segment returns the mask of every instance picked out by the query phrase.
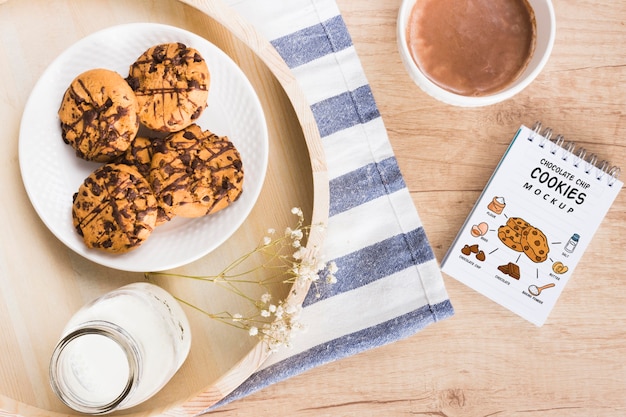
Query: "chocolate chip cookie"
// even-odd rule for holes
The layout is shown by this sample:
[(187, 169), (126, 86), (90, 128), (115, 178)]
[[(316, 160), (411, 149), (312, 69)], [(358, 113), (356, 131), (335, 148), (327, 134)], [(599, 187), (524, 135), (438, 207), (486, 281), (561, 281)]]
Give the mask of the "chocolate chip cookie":
[(105, 164), (94, 171), (86, 178), (73, 197), (72, 215), (74, 227), (89, 248), (94, 248), (113, 253), (125, 253), (138, 247), (150, 236), (156, 225), (157, 213), (157, 206), (156, 199), (147, 181), (135, 167), (119, 164)]
[(523, 252), (522, 245), (522, 232), (526, 227), (531, 226), (526, 221), (520, 218), (514, 217), (510, 217), (507, 221), (505, 225), (499, 227), (498, 232), (498, 236), (501, 241), (509, 248), (519, 252)]
[(63, 141), (74, 148), (77, 156), (90, 161), (109, 162), (126, 150), (137, 133), (139, 126), (137, 114), (139, 110), (138, 101), (133, 91), (121, 75), (113, 71), (105, 69), (92, 69), (84, 72), (76, 77), (65, 92), (58, 113), (60, 119)]
[(124, 153), (114, 160), (115, 163), (119, 163), (127, 165), (134, 166), (143, 176), (147, 178), (150, 168), (152, 156), (152, 139), (146, 136), (141, 135), (135, 137), (128, 148)]
[(244, 173), (241, 158), (233, 143), (226, 137), (220, 137), (208, 131), (204, 131), (195, 123), (182, 131), (171, 134), (163, 139), (157, 139), (154, 143), (149, 179), (160, 206), (173, 215), (193, 218), (216, 212), (226, 207), (239, 198), (242, 192)]
[(198, 51), (181, 43), (167, 43), (153, 46), (144, 52), (130, 67), (129, 74), (127, 80), (137, 96), (140, 106), (139, 119), (145, 126), (156, 131), (165, 132), (176, 132), (190, 125), (199, 117), (207, 104), (208, 93), (210, 82), (210, 75), (207, 64)]
[(549, 248), (546, 236), (541, 230), (531, 226), (529, 226), (522, 231), (521, 242), (523, 251), (533, 262), (538, 263), (545, 261), (548, 258)]
[[(136, 167), (141, 174), (146, 178), (148, 178), (151, 165), (153, 150), (153, 139), (146, 136), (140, 135), (135, 138), (126, 152), (119, 157), (115, 159), (114, 163), (119, 163)], [(159, 226), (169, 221), (174, 217), (172, 213), (159, 205), (156, 225)]]
[(507, 224), (499, 227), (498, 230), (498, 237), (502, 242), (506, 246), (516, 251), (521, 252), (523, 251), (522, 247), (521, 238), (521, 230), (512, 227)]
[(507, 225), (512, 228), (516, 231), (520, 232), (527, 227), (531, 225), (523, 219), (518, 217), (512, 217), (507, 220), (506, 225)]

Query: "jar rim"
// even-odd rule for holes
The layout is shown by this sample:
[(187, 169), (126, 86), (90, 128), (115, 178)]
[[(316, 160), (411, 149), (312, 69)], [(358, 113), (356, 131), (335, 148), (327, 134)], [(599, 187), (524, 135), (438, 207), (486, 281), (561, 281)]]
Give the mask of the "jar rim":
[[(62, 402), (76, 411), (88, 414), (105, 414), (119, 408), (135, 389), (141, 372), (140, 350), (137, 343), (127, 331), (111, 322), (99, 320), (84, 322), (79, 326), (61, 338), (55, 347), (51, 359), (49, 369), (50, 382), (52, 389)], [(93, 335), (106, 337), (120, 348), (124, 354), (128, 364), (128, 377), (120, 393), (109, 401), (96, 402), (79, 396), (70, 386), (64, 375), (64, 370), (68, 365), (64, 363), (67, 358), (64, 354), (65, 349), (79, 338), (87, 335)]]

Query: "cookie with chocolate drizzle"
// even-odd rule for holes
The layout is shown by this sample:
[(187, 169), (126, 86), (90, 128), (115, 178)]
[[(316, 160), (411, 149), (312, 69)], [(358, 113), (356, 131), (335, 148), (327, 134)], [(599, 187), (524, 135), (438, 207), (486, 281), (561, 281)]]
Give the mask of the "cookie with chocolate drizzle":
[(109, 162), (127, 149), (138, 131), (139, 123), (137, 115), (139, 108), (137, 99), (133, 91), (121, 75), (113, 71), (105, 69), (92, 69), (82, 73), (75, 78), (65, 92), (58, 113), (60, 119), (63, 141), (74, 148), (77, 156), (90, 161)]
[(133, 166), (138, 170), (140, 174), (147, 178), (150, 169), (152, 156), (152, 139), (143, 135), (139, 135), (134, 138), (127, 150), (112, 162)]
[(181, 43), (167, 43), (153, 46), (144, 52), (130, 67), (127, 81), (134, 91), (138, 99), (140, 107), (139, 117), (141, 122), (148, 128), (161, 132), (176, 132), (190, 125), (199, 117), (207, 104), (210, 75), (207, 64), (198, 51)]
[[(152, 143), (153, 139), (143, 135), (138, 135), (132, 142), (129, 148), (119, 157), (113, 161), (117, 163), (133, 166), (138, 170), (140, 174), (146, 178), (148, 178), (152, 159)], [(158, 226), (167, 222), (173, 218), (172, 213), (160, 206), (159, 205), (156, 225)]]
[(196, 123), (183, 130), (171, 134), (165, 138), (153, 140), (153, 152), (149, 180), (160, 206), (165, 208), (172, 215), (192, 218), (214, 213), (226, 207), (239, 198), (242, 193), (244, 174), (241, 158), (233, 143), (226, 137), (221, 137), (209, 131), (203, 131)]
[(94, 171), (85, 179), (73, 197), (72, 215), (74, 227), (83, 239), (87, 247), (94, 248), (113, 253), (124, 253), (139, 247), (151, 234), (155, 227), (157, 218), (157, 202), (148, 182), (135, 167), (119, 164), (105, 164)]

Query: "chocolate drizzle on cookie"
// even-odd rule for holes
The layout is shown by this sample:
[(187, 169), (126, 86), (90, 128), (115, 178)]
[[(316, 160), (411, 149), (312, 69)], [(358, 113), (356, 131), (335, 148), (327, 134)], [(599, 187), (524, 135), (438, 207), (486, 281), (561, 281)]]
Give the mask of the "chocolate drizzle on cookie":
[(139, 115), (141, 122), (151, 129), (163, 132), (174, 132), (185, 128), (200, 116), (207, 103), (210, 76), (206, 62), (198, 52), (182, 43), (168, 43), (153, 46), (143, 53), (130, 67), (129, 74), (126, 80), (135, 93), (139, 101), (141, 108)]
[(59, 115), (63, 141), (73, 147), (78, 157), (90, 161), (109, 162), (126, 150), (137, 133), (139, 126), (137, 115), (139, 109), (137, 100), (132, 90), (121, 76), (115, 72), (104, 69), (95, 69), (83, 73), (76, 77), (65, 92), (58, 114)]
[(184, 217), (200, 217), (223, 209), (238, 199), (241, 194), (243, 185), (243, 165), (237, 149), (226, 137), (220, 137), (208, 131), (202, 131), (200, 127), (194, 124), (183, 131), (172, 134), (165, 138), (153, 141), (153, 156), (149, 179), (160, 205), (175, 214)]
[(81, 236), (88, 247), (119, 253), (127, 252), (139, 246), (150, 236), (156, 225), (157, 209), (156, 200), (149, 185), (146, 180), (134, 167), (118, 164), (105, 164), (94, 171), (83, 183), (73, 198), (73, 222), (77, 232)]
[(77, 77), (66, 91), (59, 112), (63, 140), (74, 147), (78, 156), (88, 160), (107, 163), (93, 171), (83, 182), (73, 197), (72, 212), (74, 227), (87, 246), (111, 253), (125, 253), (140, 246), (156, 227), (176, 217), (201, 217), (226, 208), (241, 196), (243, 188), (243, 165), (238, 150), (228, 138), (201, 129), (194, 121), (200, 117), (207, 104), (210, 76), (206, 62), (199, 52), (181, 43), (165, 43), (148, 48), (131, 66), (127, 78), (108, 70), (90, 70)]

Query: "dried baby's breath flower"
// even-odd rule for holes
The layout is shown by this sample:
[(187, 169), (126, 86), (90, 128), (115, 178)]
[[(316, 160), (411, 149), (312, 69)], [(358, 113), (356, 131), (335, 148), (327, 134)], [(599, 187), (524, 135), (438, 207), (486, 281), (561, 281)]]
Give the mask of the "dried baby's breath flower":
[(292, 214), (294, 214), (300, 217), (301, 218), (303, 218), (303, 214), (302, 210), (298, 207), (293, 207), (291, 210)]
[[(302, 308), (300, 304), (296, 304), (289, 296), (283, 300), (273, 302), (269, 287), (277, 284), (290, 286), (293, 292), (311, 286), (315, 289), (315, 297), (320, 297), (322, 284), (332, 284), (336, 282), (337, 265), (333, 262), (326, 263), (318, 258), (319, 248), (310, 249), (303, 245), (302, 241), (307, 239), (312, 228), (324, 228), (321, 224), (305, 226), (303, 211), (295, 206), (290, 212), (298, 217), (295, 226), (286, 227), (283, 234), (277, 234), (274, 228), (267, 229), (266, 234), (256, 248), (246, 253), (234, 261), (217, 275), (197, 276), (160, 272), (145, 273), (146, 279), (158, 276), (164, 276), (193, 279), (217, 285), (227, 289), (242, 297), (250, 303), (252, 313), (243, 314), (239, 312), (233, 313), (228, 312), (212, 313), (177, 297), (179, 301), (215, 320), (246, 331), (251, 336), (256, 337), (266, 344), (270, 351), (275, 351), (283, 346), (291, 346), (294, 334), (304, 330), (305, 326), (299, 321)], [(263, 294), (257, 299), (246, 293), (245, 286), (252, 284), (264, 288)], [(270, 276), (255, 280), (254, 272), (263, 269), (271, 272)], [(260, 264), (256, 261), (259, 256), (263, 259)]]

